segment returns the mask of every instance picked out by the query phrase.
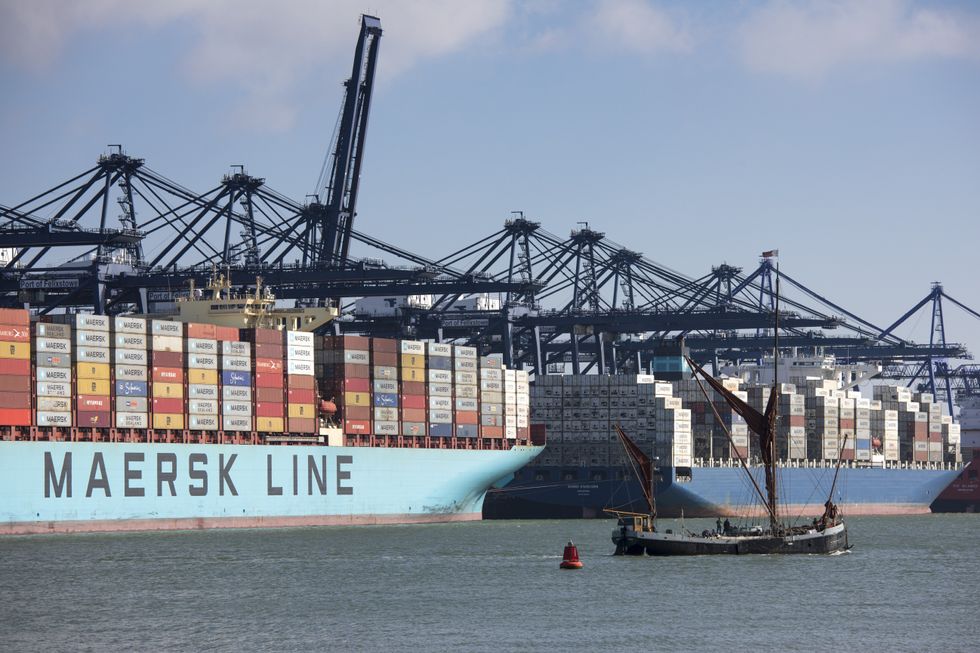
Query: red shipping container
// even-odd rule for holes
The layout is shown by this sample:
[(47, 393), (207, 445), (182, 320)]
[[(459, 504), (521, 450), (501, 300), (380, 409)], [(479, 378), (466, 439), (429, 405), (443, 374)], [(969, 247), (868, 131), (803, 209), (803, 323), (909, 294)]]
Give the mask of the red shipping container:
[(30, 330), (28, 326), (23, 326), (0, 324), (0, 342), (28, 342), (30, 339)]
[(152, 398), (152, 411), (155, 413), (182, 414), (184, 411), (184, 404), (182, 398)]
[(254, 376), (256, 388), (275, 388), (284, 389), (284, 379), (282, 373), (256, 372)]
[(154, 366), (176, 368), (182, 368), (185, 366), (184, 359), (184, 354), (180, 352), (167, 352), (151, 351), (150, 356), (151, 364)]
[(253, 330), (255, 339), (254, 341), (258, 344), (266, 344), (281, 345), (284, 337), (284, 332), (277, 329), (272, 329), (258, 328)]
[(372, 365), (377, 366), (398, 367), (399, 363), (399, 354), (390, 352), (377, 352), (372, 352)]
[(238, 328), (226, 326), (216, 326), (216, 339), (223, 341), (236, 341), (240, 340), (240, 332)]
[(326, 349), (337, 350), (351, 349), (356, 350), (370, 350), (370, 339), (363, 336), (346, 335), (342, 336), (324, 336), (324, 345)]
[(29, 377), (31, 370), (31, 361), (28, 359), (0, 359), (0, 375), (22, 376)]
[(27, 327), (30, 323), (29, 311), (22, 309), (18, 309), (0, 308), (0, 324), (9, 325), (22, 326)]
[(287, 387), (298, 389), (312, 390), (314, 388), (315, 378), (312, 376), (307, 375), (287, 374)]
[(369, 434), (371, 431), (371, 422), (368, 420), (362, 420), (346, 419), (344, 422), (344, 427), (345, 433), (352, 434)]
[(283, 374), (284, 372), (284, 366), (281, 358), (255, 357), (255, 372)]
[(397, 353), (399, 349), (399, 340), (382, 338), (371, 338), (371, 350), (374, 352)]
[(478, 413), (470, 411), (456, 411), (455, 414), (455, 424), (478, 424)]
[(541, 446), (546, 444), (547, 436), (546, 426), (543, 424), (532, 424), (529, 430), (532, 444)]
[(0, 408), (0, 426), (31, 426), (32, 412), (30, 409), (22, 409)]
[(76, 407), (78, 411), (106, 412), (111, 410), (111, 401), (109, 396), (91, 395), (79, 395), (76, 400)]
[(186, 337), (198, 339), (217, 339), (216, 326), (212, 324), (192, 323), (187, 323), (186, 328)]
[(267, 387), (257, 387), (255, 391), (255, 400), (258, 402), (283, 403), (285, 399), (285, 391), (280, 387), (275, 388)]
[(426, 409), (408, 408), (403, 407), (401, 411), (402, 421), (407, 422), (426, 422)]
[(345, 378), (343, 381), (342, 388), (336, 388), (335, 391), (352, 392), (371, 392), (371, 383), (369, 379), (365, 378)]
[(504, 428), (497, 426), (481, 426), (481, 432), (482, 436), (486, 438), (502, 438), (503, 436)]
[(254, 356), (257, 358), (269, 358), (278, 359), (281, 363), (284, 353), (284, 347), (282, 344), (256, 343), (254, 347)]
[(285, 413), (285, 404), (281, 403), (260, 402), (256, 402), (255, 409), (255, 415), (258, 417), (284, 417)]
[(76, 417), (76, 423), (79, 428), (112, 428), (111, 412), (107, 411), (78, 411)]
[(401, 381), (401, 393), (405, 396), (409, 395), (426, 396), (426, 382), (406, 381)]
[(290, 403), (303, 403), (307, 404), (315, 402), (315, 393), (313, 389), (306, 389), (290, 388), (287, 393), (288, 401)]
[(415, 395), (401, 395), (400, 399), (402, 408), (415, 409), (425, 409), (427, 406), (427, 401), (425, 396)]
[(313, 418), (288, 418), (287, 421), (288, 424), (287, 431), (293, 433), (312, 433), (316, 432), (316, 420)]
[(173, 383), (182, 383), (185, 377), (184, 370), (180, 368), (162, 367), (154, 366), (152, 369), (152, 379), (154, 382)]
[(31, 383), (31, 377), (27, 376), (0, 376), (0, 392), (32, 392)]
[(347, 419), (356, 420), (370, 420), (372, 413), (372, 408), (364, 406), (348, 406), (343, 409), (343, 413)]
[(31, 405), (31, 393), (27, 392), (8, 392), (6, 393), (0, 393), (0, 409), (29, 409)]

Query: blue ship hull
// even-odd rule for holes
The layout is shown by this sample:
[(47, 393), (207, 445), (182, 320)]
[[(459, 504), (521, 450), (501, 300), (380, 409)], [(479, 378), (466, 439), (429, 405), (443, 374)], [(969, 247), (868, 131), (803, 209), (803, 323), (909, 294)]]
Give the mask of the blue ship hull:
[(0, 442), (0, 534), (113, 530), (146, 530), (194, 528), (426, 522), (480, 519), (486, 490), (509, 482), (515, 472), (539, 454), (543, 447), (517, 446), (506, 450), (414, 449), (355, 447), (54, 442)]
[[(644, 513), (646, 506), (640, 486), (628, 470), (618, 467), (592, 467), (570, 468), (534, 466), (520, 471), (509, 485), (491, 492), (483, 509), (487, 518), (517, 518), (604, 517), (604, 507)], [(837, 482), (834, 499), (849, 515), (930, 513), (930, 505), (958, 474), (958, 470), (853, 468), (843, 467)], [(689, 480), (678, 478), (674, 469), (665, 467), (656, 488), (658, 515), (666, 517), (708, 517), (765, 514), (743, 469), (731, 467), (694, 467)], [(779, 468), (779, 501), (788, 515), (809, 517), (821, 514), (833, 480), (834, 468)], [(762, 468), (753, 468), (753, 474), (760, 487), (764, 487)]]

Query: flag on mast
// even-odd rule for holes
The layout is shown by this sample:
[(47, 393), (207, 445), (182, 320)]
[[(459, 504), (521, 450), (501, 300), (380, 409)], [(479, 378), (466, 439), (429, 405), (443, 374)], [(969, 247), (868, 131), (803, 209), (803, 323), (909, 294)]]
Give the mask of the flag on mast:
[(773, 250), (765, 251), (760, 255), (764, 258), (778, 257), (778, 249)]

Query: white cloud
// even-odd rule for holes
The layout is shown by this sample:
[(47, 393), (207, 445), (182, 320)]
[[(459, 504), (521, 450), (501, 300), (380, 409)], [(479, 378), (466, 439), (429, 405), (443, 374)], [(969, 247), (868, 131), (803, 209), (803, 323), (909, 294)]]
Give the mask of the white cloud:
[(0, 51), (9, 61), (36, 70), (53, 65), (75, 33), (136, 25), (158, 28), (179, 22), (195, 36), (179, 64), (190, 80), (203, 84), (229, 84), (241, 88), (244, 94), (230, 114), (235, 123), (275, 130), (289, 128), (298, 112), (293, 99), (297, 86), (312, 75), (336, 75), (336, 84), (348, 75), (361, 12), (379, 15), (384, 31), (378, 75), (385, 78), (407, 71), (421, 59), (441, 56), (457, 50), (503, 25), (511, 13), (511, 0), (415, 0), (409, 3), (398, 0), (292, 0), (280, 3), (258, 0), (168, 0), (164, 2), (135, 2), (131, 0), (88, 0), (85, 4), (69, 0), (34, 0), (0, 3)]
[(819, 78), (840, 67), (861, 63), (889, 63), (935, 57), (980, 59), (980, 21), (973, 15), (946, 9), (916, 7), (906, 0), (775, 0), (750, 14), (737, 31), (737, 43), (743, 61), (750, 70), (805, 79)]
[(648, 54), (663, 52), (689, 52), (692, 48), (692, 40), (690, 34), (683, 28), (665, 11), (644, 0), (601, 0), (597, 5), (594, 13), (587, 21), (599, 31), (598, 36), (609, 45), (618, 46), (627, 50)]

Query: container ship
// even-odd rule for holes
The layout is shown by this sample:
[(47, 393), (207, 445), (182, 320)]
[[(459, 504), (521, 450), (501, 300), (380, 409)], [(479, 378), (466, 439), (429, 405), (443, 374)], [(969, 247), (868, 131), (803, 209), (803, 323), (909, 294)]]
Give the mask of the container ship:
[[(662, 516), (735, 516), (752, 504), (753, 489), (739, 462), (744, 459), (760, 484), (763, 471), (746, 424), (716, 393), (677, 371), (672, 375), (544, 376), (536, 379), (531, 389), (531, 411), (548, 429), (548, 449), (533, 463), (519, 472), (507, 487), (490, 492), (484, 514), (492, 518), (603, 517), (606, 507), (641, 512), (646, 504), (613, 428), (618, 424), (658, 462), (657, 509)], [(842, 389), (837, 379), (798, 373), (793, 382), (778, 386), (779, 421), (777, 434), (781, 503), (789, 516), (809, 517), (821, 514), (840, 458), (840, 474), (834, 498), (850, 514), (923, 514), (960, 471), (959, 428), (930, 394), (893, 386), (872, 386), (873, 397), (864, 397), (859, 391)], [(769, 389), (766, 383), (748, 383), (741, 377), (726, 378), (725, 387), (761, 411)]]
[[(0, 535), (87, 531), (424, 522), (480, 519), (486, 490), (503, 483), (542, 451), (541, 438), (529, 426), (527, 372), (505, 369), (498, 360), (478, 357), (476, 348), (437, 343), (352, 336), (324, 336), (288, 327), (304, 325), (304, 316), (292, 313), (279, 320), (269, 304), (236, 326), (138, 317), (71, 314), (32, 319), (28, 310), (0, 309)], [(215, 302), (214, 296), (191, 301)], [(322, 315), (307, 322), (320, 324)]]

